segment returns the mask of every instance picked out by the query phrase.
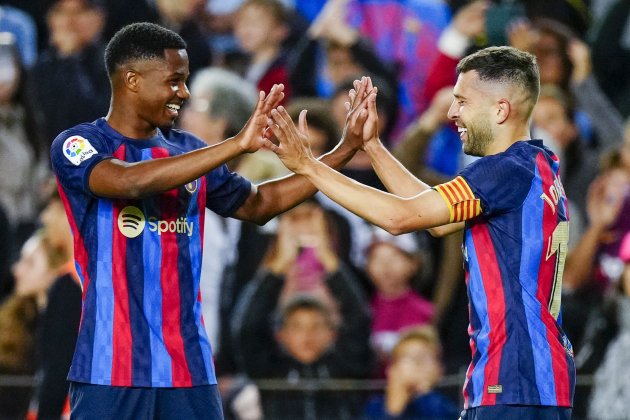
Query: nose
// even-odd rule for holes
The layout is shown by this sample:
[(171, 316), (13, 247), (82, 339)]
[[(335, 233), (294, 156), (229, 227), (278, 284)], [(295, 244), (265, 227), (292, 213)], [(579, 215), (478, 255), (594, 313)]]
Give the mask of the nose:
[(447, 116), (450, 120), (454, 120), (458, 118), (458, 113), (459, 109), (456, 98), (454, 99), (449, 108), (448, 113), (447, 111)]

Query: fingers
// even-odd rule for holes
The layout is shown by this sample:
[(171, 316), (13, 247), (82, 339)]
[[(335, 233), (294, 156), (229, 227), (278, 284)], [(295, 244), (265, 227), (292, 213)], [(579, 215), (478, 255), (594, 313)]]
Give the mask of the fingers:
[(260, 109), (257, 104), (257, 110), (259, 110), (266, 115), (273, 109), (277, 107), (281, 103), (284, 98), (284, 84), (274, 84), (266, 97), (264, 97), (264, 92), (261, 91), (262, 95), (259, 96)]
[(308, 124), (306, 119), (307, 111), (308, 110), (302, 110), (299, 115), (299, 129), (301, 133), (308, 137)]

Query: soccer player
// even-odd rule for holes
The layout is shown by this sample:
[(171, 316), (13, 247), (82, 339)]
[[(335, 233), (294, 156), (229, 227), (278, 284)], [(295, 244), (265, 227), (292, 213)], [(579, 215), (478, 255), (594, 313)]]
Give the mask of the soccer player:
[[(123, 27), (110, 41), (106, 49), (105, 60), (112, 87), (111, 106), (106, 117), (76, 126), (58, 135), (51, 146), (51, 158), (59, 189), (73, 233), (76, 265), (83, 287), (83, 309), (77, 344), (69, 375), (73, 418), (117, 419), (121, 418), (214, 419), (222, 417), (210, 346), (202, 324), (199, 287), (205, 206), (221, 215), (261, 223), (312, 195), (316, 189), (302, 176), (292, 176), (257, 186), (228, 170), (224, 163), (243, 153), (254, 152), (264, 144), (263, 135), (269, 113), (283, 98), (282, 85), (275, 85), (266, 98), (262, 91), (252, 116), (240, 133), (220, 143), (209, 147), (191, 134), (171, 128), (183, 103), (189, 96), (186, 82), (189, 72), (185, 42), (174, 32), (153, 24), (141, 23)], [(359, 107), (367, 107), (367, 98), (362, 93), (364, 99), (348, 117), (348, 131), (336, 149), (321, 159), (336, 168), (349, 160), (362, 143), (362, 137), (352, 124), (362, 126), (367, 114), (357, 115)]]
[(560, 292), (568, 235), (567, 200), (560, 181), (558, 158), (539, 140), (530, 140), (529, 121), (539, 93), (539, 72), (534, 56), (509, 47), (490, 47), (462, 59), (457, 67), (458, 77), (448, 117), (457, 125), (465, 153), (482, 157), (461, 171), (452, 181), (431, 188), (410, 174), (382, 145), (378, 137), (375, 104), (376, 92), (369, 95), (368, 118), (364, 126), (364, 148), (371, 157), (373, 166), (391, 193), (381, 192), (362, 185), (315, 161), (306, 145), (304, 133), (298, 132), (282, 108), (272, 111), (271, 128), (280, 142), (279, 146), (268, 142), (267, 146), (281, 157), (288, 168), (307, 177), (325, 194), (350, 210), (394, 234), (425, 228), (438, 235), (464, 229), (463, 249), (469, 300), (470, 324), (469, 329), (472, 357), (464, 387), (465, 410), (461, 417), (468, 419), (502, 418), (561, 419), (570, 418), (575, 379), (575, 370), (571, 345), (560, 325)]

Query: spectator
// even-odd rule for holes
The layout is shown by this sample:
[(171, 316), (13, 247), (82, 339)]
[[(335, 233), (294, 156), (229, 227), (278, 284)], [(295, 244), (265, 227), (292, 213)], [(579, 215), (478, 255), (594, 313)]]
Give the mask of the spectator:
[(30, 15), (19, 9), (10, 6), (2, 5), (0, 8), (0, 32), (8, 32), (14, 35), (21, 62), (28, 68), (33, 65), (37, 57), (37, 31), (35, 23)]
[[(247, 294), (250, 307), (245, 309), (239, 340), (246, 347), (241, 347), (248, 367), (247, 371), (254, 378), (286, 378), (288, 383), (304, 380), (325, 380), (337, 378), (366, 377), (369, 369), (363, 354), (367, 344), (367, 322), (369, 318), (365, 309), (365, 305), (340, 277), (330, 279), (330, 286), (337, 291), (344, 320), (341, 324), (337, 322), (329, 306), (313, 295), (294, 295), (280, 308), (274, 332), (269, 314), (273, 312), (281, 286), (276, 279), (261, 277), (257, 281), (261, 287), (256, 290), (255, 303), (252, 294)], [(356, 417), (358, 406), (356, 399), (332, 391), (286, 390), (278, 392), (261, 390), (265, 419), (291, 418), (312, 420), (324, 418), (351, 419)]]
[(419, 274), (421, 265), (421, 258), (416, 239), (413, 234), (394, 236), (379, 228), (375, 228), (372, 242), (367, 251), (367, 258), (366, 271), (376, 290), (371, 302), (372, 316), (372, 324), (371, 343), (384, 367), (388, 358), (402, 331), (407, 328), (429, 324), (432, 320), (433, 312), (433, 305), (426, 299), (413, 290), (412, 285)]
[(92, 121), (108, 111), (110, 89), (103, 58), (104, 47), (99, 39), (106, 20), (104, 10), (99, 0), (55, 0), (47, 11), (47, 19), (50, 35), (50, 48), (41, 54), (31, 71), (31, 93), (34, 103), (38, 104), (44, 126), (44, 135), (47, 143), (51, 143), (58, 133), (82, 121)]
[(459, 413), (455, 404), (435, 389), (442, 376), (442, 368), (440, 359), (441, 347), (437, 333), (429, 326), (409, 330), (401, 336), (392, 351), (391, 360), (388, 371), (385, 395), (373, 398), (367, 404), (364, 415), (364, 419), (412, 419), (416, 420), (429, 419), (455, 419)]
[[(371, 371), (371, 356), (368, 343), (370, 318), (367, 303), (357, 287), (355, 278), (335, 253), (324, 213), (320, 206), (311, 201), (304, 203), (280, 217), (277, 237), (255, 279), (243, 292), (238, 303), (232, 329), (240, 365), (251, 378), (283, 378), (292, 381), (303, 379), (367, 378)], [(285, 393), (262, 392), (262, 400), (266, 418), (353, 418), (356, 400), (325, 392), (306, 392)], [(280, 314), (274, 328), (272, 313), (279, 307)]]
[(155, 0), (156, 9), (159, 15), (158, 23), (172, 30), (180, 35), (186, 41), (189, 60), (189, 65), (191, 76), (200, 69), (212, 64), (212, 53), (204, 30), (200, 24), (201, 18), (205, 11), (204, 7), (206, 3), (202, 0)]
[(0, 178), (0, 204), (5, 210), (16, 239), (13, 251), (17, 253), (22, 243), (30, 234), (34, 227), (38, 202), (39, 185), (45, 175), (47, 166), (43, 146), (31, 103), (27, 97), (26, 84), (26, 76), (16, 48), (15, 39), (10, 33), (0, 33)]
[(626, 234), (623, 240), (619, 255), (624, 265), (623, 272), (613, 292), (602, 309), (595, 312), (591, 318), (589, 335), (583, 349), (583, 353), (579, 354), (576, 360), (580, 363), (586, 362), (592, 364), (601, 361), (596, 370), (588, 413), (588, 418), (609, 419), (627, 418), (627, 402), (630, 397), (630, 376), (627, 371), (630, 361), (630, 234)]
[[(54, 273), (50, 266), (45, 242), (40, 231), (28, 239), (22, 248), (19, 260), (15, 263), (12, 270), (15, 280), (15, 290), (13, 295), (5, 300), (0, 307), (0, 373), (16, 375), (33, 375), (36, 368), (36, 331), (39, 318), (39, 309), (45, 305), (47, 290), (54, 280)], [(29, 404), (31, 389), (10, 390), (4, 389), (0, 392), (0, 418), (24, 418)]]
[(287, 36), (289, 31), (287, 24), (287, 13), (283, 5), (277, 0), (247, 0), (241, 6), (236, 15), (234, 25), (234, 33), (241, 47), (249, 56), (249, 64), (246, 70), (245, 78), (256, 86), (258, 90), (269, 91), (273, 84), (284, 84), (285, 102), (291, 99), (291, 88), (285, 53), (282, 48), (283, 42)]
[(594, 73), (603, 90), (625, 118), (630, 117), (630, 76), (627, 71), (630, 65), (630, 47), (627, 36), (628, 27), (630, 20), (630, 0), (617, 0), (609, 9), (601, 21), (594, 27), (592, 44)]
[(60, 196), (55, 193), (50, 199), (40, 217), (43, 225), (43, 233), (48, 251), (50, 264), (55, 273), (55, 279), (47, 292), (46, 307), (42, 310), (38, 330), (39, 381), (35, 393), (38, 419), (57, 419), (61, 417), (66, 401), (70, 385), (66, 379), (70, 367), (75, 346), (81, 313), (81, 290), (79, 277), (74, 266), (73, 255), (73, 239)]

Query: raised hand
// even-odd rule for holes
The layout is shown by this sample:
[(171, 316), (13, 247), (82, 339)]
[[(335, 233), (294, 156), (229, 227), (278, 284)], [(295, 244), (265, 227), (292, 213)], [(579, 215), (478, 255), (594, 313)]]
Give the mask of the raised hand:
[(235, 137), (242, 152), (249, 153), (257, 151), (266, 143), (265, 128), (271, 112), (274, 109), (280, 104), (284, 97), (284, 86), (281, 84), (276, 84), (271, 89), (268, 95), (261, 91), (259, 94), (259, 98), (255, 108), (249, 119), (243, 128)]
[(310, 149), (308, 138), (308, 128), (306, 120), (306, 110), (301, 111), (299, 118), (299, 122), (300, 130), (297, 129), (284, 107), (280, 106), (275, 110), (271, 110), (271, 118), (266, 121), (279, 143), (278, 145), (265, 138), (265, 147), (276, 153), (286, 167), (296, 173), (301, 173), (310, 162), (315, 160)]
[[(375, 104), (376, 96), (378, 89), (372, 85), (371, 78), (363, 76), (360, 80), (354, 80), (354, 88), (349, 91), (349, 101), (345, 103), (347, 114), (342, 136), (343, 141), (347, 141), (352, 146), (356, 149), (364, 150), (366, 142), (378, 138), (378, 118)], [(370, 112), (370, 106), (372, 106), (372, 110)]]

